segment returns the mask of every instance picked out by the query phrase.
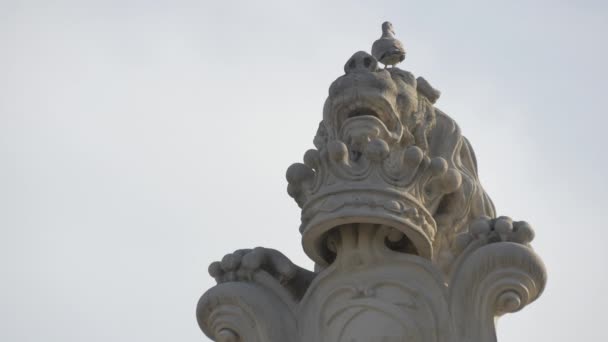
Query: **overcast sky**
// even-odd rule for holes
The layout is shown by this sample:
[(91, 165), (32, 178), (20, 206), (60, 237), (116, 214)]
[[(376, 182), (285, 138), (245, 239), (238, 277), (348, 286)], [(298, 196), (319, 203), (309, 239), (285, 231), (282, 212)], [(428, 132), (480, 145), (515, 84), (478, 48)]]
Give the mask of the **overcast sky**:
[(0, 1), (0, 340), (13, 342), (38, 341), (78, 342), (83, 341), (207, 341), (196, 325), (194, 310), (199, 296), (213, 284), (206, 266), (234, 249), (261, 245), (278, 248), (303, 267), (313, 267), (300, 248), (299, 209), (286, 192), (285, 169), (311, 147), (330, 82), (341, 74), (344, 63), (356, 50), (370, 50), (384, 20), (391, 20), (409, 55), (401, 67), (425, 78), (443, 93), (437, 105), (458, 122), (477, 153), (481, 181), (495, 203), (499, 214), (529, 221), (536, 228), (535, 248), (548, 267), (549, 281), (542, 297), (521, 312), (501, 318), (498, 325), (499, 341), (606, 341), (608, 260), (606, 129), (608, 122), (605, 104), (608, 74), (608, 6), (605, 1), (354, 1), (346, 2), (324, 1), (10, 1)]

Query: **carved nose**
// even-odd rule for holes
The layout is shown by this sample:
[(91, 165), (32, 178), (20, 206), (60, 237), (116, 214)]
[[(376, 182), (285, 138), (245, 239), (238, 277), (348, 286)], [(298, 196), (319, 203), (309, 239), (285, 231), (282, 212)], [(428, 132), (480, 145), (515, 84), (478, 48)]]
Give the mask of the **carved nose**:
[(372, 72), (376, 71), (378, 67), (378, 63), (376, 59), (371, 55), (364, 51), (359, 51), (354, 54), (346, 63), (344, 67), (345, 73), (362, 72)]

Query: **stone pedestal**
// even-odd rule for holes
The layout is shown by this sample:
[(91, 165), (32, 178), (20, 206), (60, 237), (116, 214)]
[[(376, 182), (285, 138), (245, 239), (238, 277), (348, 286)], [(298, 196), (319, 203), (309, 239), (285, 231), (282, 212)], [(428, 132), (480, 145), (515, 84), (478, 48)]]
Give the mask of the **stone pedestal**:
[[(528, 223), (496, 215), (493, 204), (479, 183), (475, 155), (455, 122), (433, 105), (440, 95), (426, 80), (393, 66), (404, 58), (406, 49), (395, 39), (392, 25), (384, 23), (382, 36), (374, 45), (374, 56), (361, 51), (354, 54), (345, 64), (345, 73), (331, 85), (319, 129), (314, 140), (315, 148), (304, 153), (304, 163), (293, 164), (287, 171), (288, 192), (302, 209), (302, 244), (306, 253), (317, 265), (314, 273), (296, 266), (277, 250), (260, 248), (238, 250), (211, 264), (209, 271), (219, 284), (202, 295), (197, 310), (198, 322), (205, 334), (216, 341), (314, 342), (477, 342), (496, 341), (494, 321), (503, 314), (518, 311), (540, 295), (547, 280), (543, 263), (529, 245), (535, 234)], [(378, 60), (392, 66), (381, 70)]]

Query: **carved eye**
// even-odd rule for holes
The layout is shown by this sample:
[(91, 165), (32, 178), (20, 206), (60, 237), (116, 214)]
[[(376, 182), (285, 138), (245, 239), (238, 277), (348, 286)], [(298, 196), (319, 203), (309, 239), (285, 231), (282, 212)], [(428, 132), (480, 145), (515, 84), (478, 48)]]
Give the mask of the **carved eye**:
[(351, 59), (348, 65), (348, 66), (350, 69), (354, 69), (356, 67), (356, 63), (355, 59)]

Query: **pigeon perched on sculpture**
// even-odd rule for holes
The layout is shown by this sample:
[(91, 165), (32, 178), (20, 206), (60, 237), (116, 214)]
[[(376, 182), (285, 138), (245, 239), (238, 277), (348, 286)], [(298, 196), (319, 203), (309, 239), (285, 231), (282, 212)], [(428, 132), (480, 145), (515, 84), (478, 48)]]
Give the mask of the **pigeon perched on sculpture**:
[(404, 60), (406, 53), (402, 43), (397, 39), (395, 37), (395, 32), (392, 24), (387, 21), (382, 24), (382, 36), (372, 44), (372, 56), (387, 67), (389, 66), (393, 67)]

